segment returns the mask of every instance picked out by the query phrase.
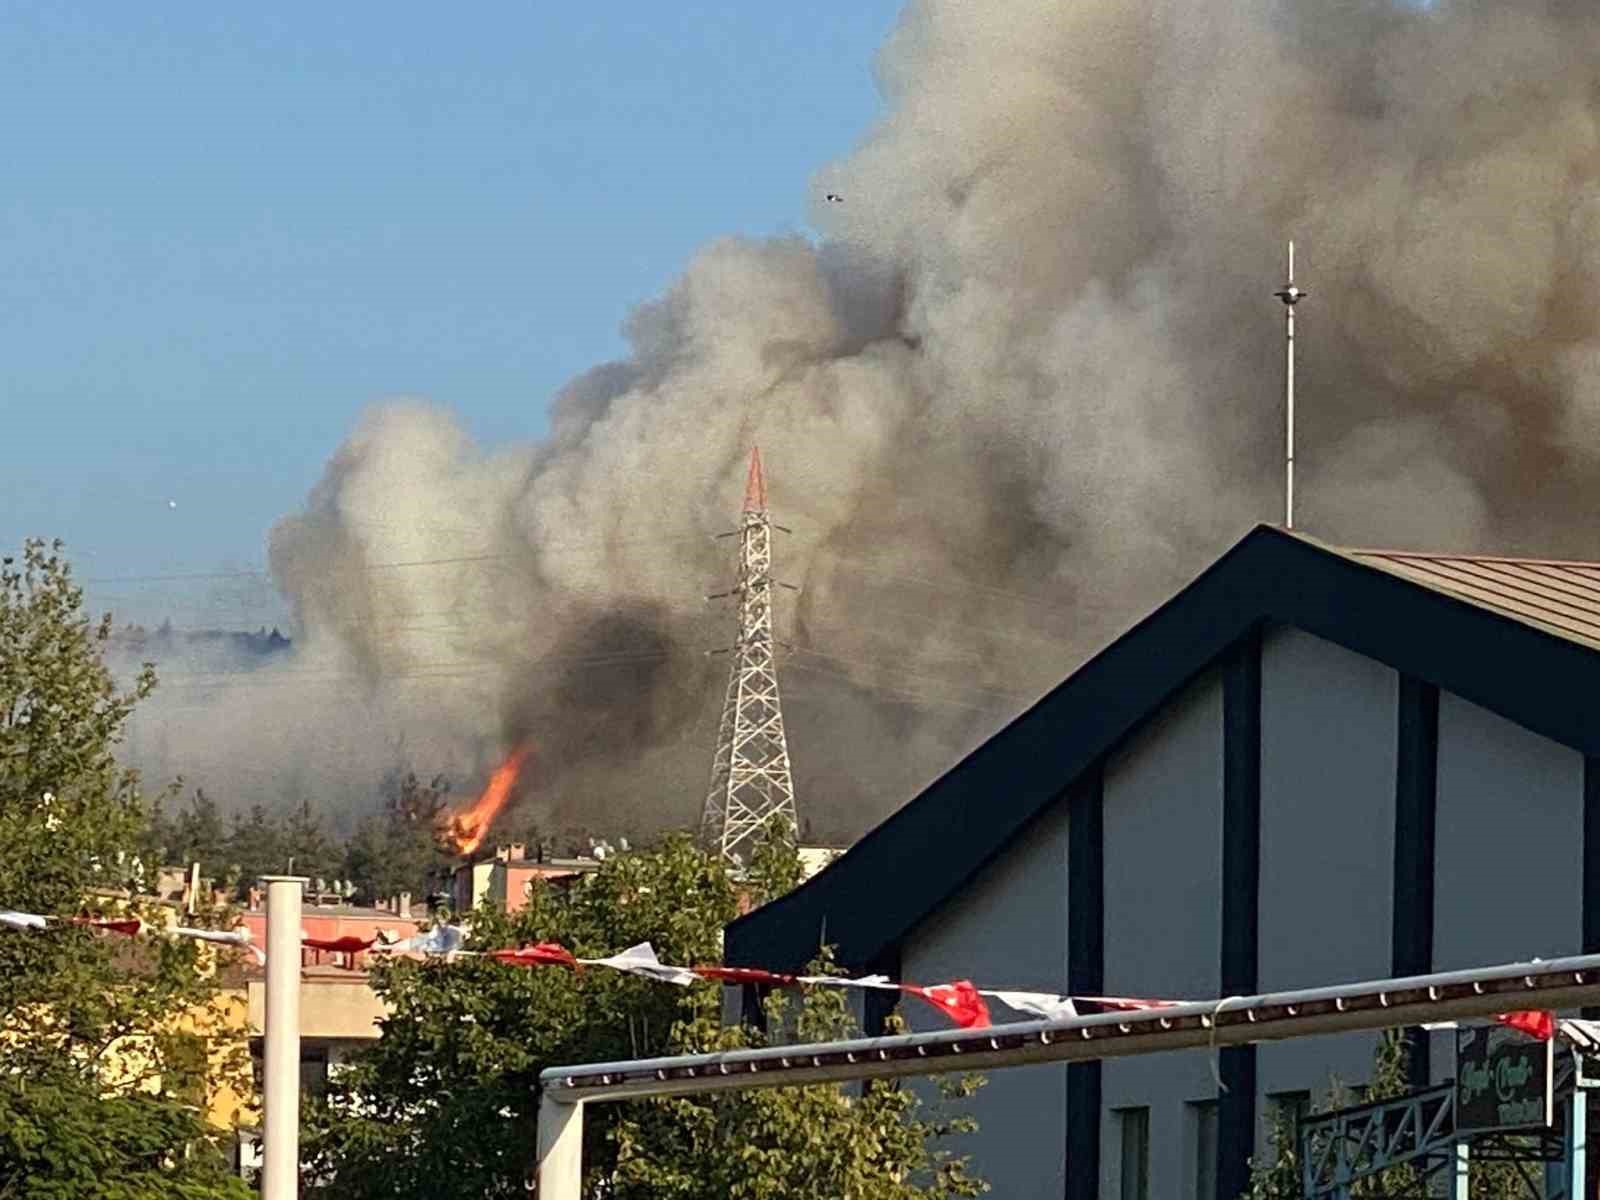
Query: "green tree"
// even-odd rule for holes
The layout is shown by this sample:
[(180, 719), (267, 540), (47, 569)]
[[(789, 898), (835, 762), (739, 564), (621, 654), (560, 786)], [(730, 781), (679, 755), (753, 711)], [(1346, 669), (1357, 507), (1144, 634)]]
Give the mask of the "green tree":
[(1248, 1191), (1244, 1193), (1245, 1200), (1297, 1200), (1301, 1196), (1300, 1161), (1296, 1124), (1292, 1115), (1281, 1107), (1274, 1107), (1267, 1122), (1267, 1139), (1270, 1157), (1268, 1161), (1251, 1160), (1251, 1179)]
[[(377, 965), (373, 982), (391, 1007), (381, 1038), (334, 1082), (326, 1106), (314, 1110), (305, 1144), (309, 1177), (321, 1179), (325, 1194), (344, 1198), (521, 1196), (533, 1164), (537, 1072), (557, 1063), (608, 1060), (752, 1043), (758, 1034), (720, 1028), (721, 991), (710, 983), (677, 988), (610, 971), (516, 970), (480, 957), (450, 963), (401, 961)], [(961, 1161), (940, 1153), (936, 1143), (971, 1126), (969, 1121), (921, 1114), (917, 1091), (886, 1086), (856, 1096), (838, 1087), (787, 1089), (743, 1097), (598, 1106), (586, 1122), (585, 1160), (589, 1195), (610, 1197), (814, 1194), (883, 1200), (978, 1194)], [(670, 836), (649, 850), (610, 855), (595, 874), (567, 887), (536, 886), (524, 910), (509, 915), (485, 908), (473, 914), (474, 949), (557, 940), (582, 957), (597, 957), (649, 940), (666, 962), (718, 962), (721, 928), (738, 912), (738, 887), (720, 863), (682, 836)], [(850, 1023), (842, 994), (816, 988), (791, 1018), (773, 1001), (771, 1028), (794, 1021), (802, 1032), (839, 1037)], [(752, 1153), (731, 1154), (742, 1113), (762, 1122), (743, 1131)], [(768, 1186), (786, 1173), (809, 1184), (799, 1193)], [(746, 881), (763, 899), (763, 880)]]
[(314, 811), (309, 800), (302, 800), (299, 805), (290, 809), (282, 822), (279, 851), (283, 859), (283, 869), (310, 878), (332, 879), (340, 866), (342, 854), (333, 844), (323, 827), (320, 815)]
[[(191, 941), (116, 940), (70, 924), (35, 931), (0, 931), (0, 1200), (153, 1200), (174, 1196), (203, 1200), (246, 1196), (197, 1110), (210, 1046), (200, 1035), (181, 1033), (171, 1018), (207, 1001), (210, 986), (196, 969), (201, 947)], [(149, 665), (121, 687), (102, 660), (111, 624), (89, 622), (60, 546), (28, 541), (20, 558), (0, 559), (0, 900), (7, 908), (68, 918), (123, 884), (126, 865), (148, 829), (137, 777), (119, 766), (113, 756), (129, 714), (156, 684)]]
[(286, 863), (282, 831), (269, 815), (264, 807), (258, 803), (252, 806), (248, 813), (235, 816), (226, 844), (227, 870), (224, 877), (231, 879), (241, 894), (246, 891), (263, 875), (282, 873)]
[(394, 773), (383, 782), (381, 810), (364, 818), (345, 847), (340, 872), (356, 884), (358, 896), (367, 903), (375, 903), (404, 892), (420, 897), (445, 874), (454, 857), (442, 845), (448, 814), (449, 781), (440, 774), (426, 783), (413, 772)]
[[(929, 1116), (915, 1091), (887, 1081), (873, 1082), (858, 1096), (839, 1086), (721, 1092), (703, 1096), (637, 1102), (621, 1106), (611, 1140), (617, 1150), (615, 1170), (590, 1171), (590, 1193), (625, 1200), (720, 1200), (724, 1197), (840, 1196), (888, 1200), (941, 1200), (978, 1195), (988, 1188), (969, 1173), (967, 1160), (942, 1147), (944, 1139), (976, 1130), (975, 1120), (946, 1106), (971, 1095), (982, 1083), (978, 1076), (940, 1081), (945, 1106)], [(768, 1028), (790, 1028), (797, 1042), (829, 1041), (861, 1035), (840, 988), (811, 988), (793, 1014), (788, 997), (776, 991), (766, 1003)], [(671, 1054), (739, 1049), (767, 1041), (749, 1029), (721, 1029), (716, 1018), (703, 1013), (673, 1027)], [(829, 973), (831, 963), (825, 954), (810, 966), (813, 973)], [(892, 1018), (895, 1033), (904, 1028)]]
[(166, 847), (174, 865), (187, 865), (198, 862), (203, 876), (218, 882), (226, 875), (226, 838), (223, 819), (216, 803), (202, 788), (196, 788), (188, 806), (179, 810), (167, 826), (170, 842)]

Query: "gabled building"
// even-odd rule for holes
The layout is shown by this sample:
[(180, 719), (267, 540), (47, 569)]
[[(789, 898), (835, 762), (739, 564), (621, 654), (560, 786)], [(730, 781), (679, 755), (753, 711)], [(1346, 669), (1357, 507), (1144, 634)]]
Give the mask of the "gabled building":
[[(1600, 564), (1352, 551), (1264, 525), (795, 892), (736, 921), (725, 930), (728, 963), (797, 971), (826, 937), (847, 969), (928, 983), (966, 977), (983, 986), (1068, 993), (1201, 999), (1600, 950)], [(1242, 1192), (1270, 1105), (1300, 1106), (1335, 1076), (1356, 1084), (1370, 1073), (1371, 1035), (1223, 1049), (1215, 1066), (1206, 1052), (995, 1072), (974, 1104), (981, 1129), (969, 1145), (998, 1196), (1121, 1197), (1145, 1195), (1183, 1200), (1230, 1200)], [(1414, 1033), (1416, 1082), (1451, 1076), (1449, 1043)], [(921, 1028), (940, 1018), (909, 1012)]]

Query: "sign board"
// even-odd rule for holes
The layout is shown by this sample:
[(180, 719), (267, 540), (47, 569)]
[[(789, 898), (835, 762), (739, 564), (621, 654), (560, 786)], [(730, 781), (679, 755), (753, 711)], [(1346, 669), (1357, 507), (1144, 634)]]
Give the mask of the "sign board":
[(1504, 1025), (1456, 1029), (1456, 1073), (1455, 1126), (1458, 1132), (1480, 1132), (1550, 1127), (1553, 1116), (1553, 1041), (1538, 1041)]

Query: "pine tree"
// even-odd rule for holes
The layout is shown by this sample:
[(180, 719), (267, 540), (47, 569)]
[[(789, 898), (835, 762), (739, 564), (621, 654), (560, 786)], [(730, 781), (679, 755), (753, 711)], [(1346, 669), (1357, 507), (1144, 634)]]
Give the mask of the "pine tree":
[(169, 849), (176, 866), (199, 862), (202, 876), (220, 882), (226, 871), (226, 838), (223, 820), (216, 802), (201, 788), (196, 788), (188, 807), (179, 811), (171, 824), (172, 845)]
[(299, 805), (291, 809), (283, 821), (279, 851), (284, 863), (283, 869), (308, 878), (329, 880), (336, 874), (342, 857), (332, 844), (322, 825), (321, 817), (313, 809), (309, 800), (302, 800)]
[(236, 815), (226, 844), (227, 873), (234, 881), (241, 895), (262, 876), (282, 872), (286, 865), (287, 857), (283, 845), (283, 832), (260, 804), (254, 804), (247, 814)]

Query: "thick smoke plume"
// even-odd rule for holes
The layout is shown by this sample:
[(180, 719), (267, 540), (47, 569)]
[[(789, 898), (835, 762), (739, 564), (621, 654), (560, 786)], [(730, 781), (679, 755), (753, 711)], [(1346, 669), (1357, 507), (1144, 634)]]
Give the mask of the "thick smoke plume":
[(300, 621), (294, 661), (220, 688), (169, 729), (173, 765), (340, 798), (364, 793), (397, 756), (472, 782), (523, 736), (539, 748), (521, 814), (600, 830), (692, 822), (704, 792), (726, 660), (702, 653), (731, 640), (731, 614), (702, 600), (731, 579), (733, 528), (749, 446), (759, 443), (769, 468), (780, 575), (803, 590), (782, 595), (783, 678), (799, 801), (817, 836), (852, 836), (892, 809), (1247, 529), (1281, 514), (1282, 242), (1297, 239), (1301, 286), (1300, 525), (1350, 543), (1594, 556), (1600, 542), (1588, 519), (1600, 425), (1600, 213), (1596, 178), (1600, 13), (1568, 0), (1441, 0), (1425, 8), (1379, 0), (1245, 0), (1231, 4), (919, 0), (904, 15), (877, 63), (887, 110), (855, 151), (817, 175), (813, 219), (823, 239), (727, 240), (704, 249), (665, 296), (638, 309), (627, 329), (632, 354), (574, 380), (555, 402), (547, 441), (485, 453), (438, 407), (390, 404), (363, 418), (304, 505), (272, 532), (271, 569)]

